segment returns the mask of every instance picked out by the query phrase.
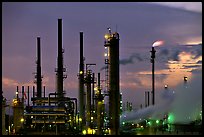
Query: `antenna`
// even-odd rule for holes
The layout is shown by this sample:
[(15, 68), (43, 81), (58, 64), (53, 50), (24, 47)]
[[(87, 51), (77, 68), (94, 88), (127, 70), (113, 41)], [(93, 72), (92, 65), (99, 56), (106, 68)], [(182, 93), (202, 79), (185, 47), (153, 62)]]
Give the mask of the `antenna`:
[(117, 31), (117, 23), (116, 25), (116, 33)]

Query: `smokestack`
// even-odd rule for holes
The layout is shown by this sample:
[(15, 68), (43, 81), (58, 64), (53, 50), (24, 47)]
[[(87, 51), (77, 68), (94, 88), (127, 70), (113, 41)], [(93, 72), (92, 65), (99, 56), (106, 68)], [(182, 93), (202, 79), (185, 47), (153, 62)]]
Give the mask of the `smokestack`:
[[(56, 76), (57, 74), (57, 93), (59, 100), (62, 100), (63, 96), (64, 98), (63, 83), (63, 79), (66, 78), (66, 75), (63, 75), (63, 72), (67, 71), (65, 70), (67, 69), (63, 68), (63, 52), (64, 52), (62, 48), (62, 19), (58, 19), (58, 51), (57, 66), (58, 67), (56, 71), (57, 72)], [(59, 102), (59, 105), (62, 105), (63, 102)]]
[(113, 33), (112, 34), (109, 27), (109, 34), (106, 34), (105, 37), (106, 39), (105, 44), (104, 46), (109, 48), (109, 59), (110, 63), (109, 80), (110, 85), (109, 88), (109, 107), (110, 125), (111, 135), (119, 135), (119, 131), (120, 115), (120, 97), (119, 78), (119, 35), (117, 32)]
[(79, 72), (79, 115), (82, 120), (82, 128), (85, 124), (85, 109), (84, 94), (84, 64), (83, 49), (83, 32), (80, 32), (80, 57)]
[(63, 97), (63, 69), (62, 54), (62, 19), (58, 19), (58, 64), (57, 79), (57, 92), (59, 97)]
[(42, 84), (41, 69), (41, 52), (40, 47), (41, 49), (40, 44), (40, 37), (37, 37), (37, 97), (41, 97), (42, 91)]
[(155, 88), (154, 75), (154, 63), (155, 55), (156, 49), (155, 51), (154, 46), (152, 46), (152, 51), (149, 52), (151, 52), (151, 56), (152, 70), (152, 105), (156, 104), (155, 103)]

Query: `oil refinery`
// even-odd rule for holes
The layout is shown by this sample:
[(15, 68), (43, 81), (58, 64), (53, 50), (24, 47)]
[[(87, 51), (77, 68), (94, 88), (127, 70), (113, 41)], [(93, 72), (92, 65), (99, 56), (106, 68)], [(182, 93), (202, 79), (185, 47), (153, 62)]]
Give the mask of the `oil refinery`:
[[(6, 100), (3, 100), (2, 105), (2, 131), (3, 135), (85, 135), (89, 134), (100, 135), (123, 135), (156, 134), (156, 132), (162, 134), (179, 133), (186, 134), (190, 131), (195, 134), (202, 134), (201, 127), (202, 118), (190, 124), (172, 124), (171, 121), (173, 117), (170, 112), (166, 112), (158, 119), (154, 119), (151, 114), (154, 113), (158, 106), (155, 97), (155, 79), (154, 74), (155, 70), (154, 66), (156, 49), (152, 46), (150, 63), (152, 63), (152, 91), (145, 91), (145, 108), (136, 111), (132, 109), (132, 104), (128, 101), (126, 112), (122, 107), (126, 103), (121, 101), (123, 96), (120, 88), (119, 45), (120, 36), (118, 32), (112, 32), (110, 27), (108, 28), (108, 32), (105, 36), (104, 47), (106, 49), (105, 58), (105, 80), (104, 89), (102, 86), (101, 73), (95, 72), (89, 67), (97, 65), (93, 63), (85, 63), (83, 39), (83, 31), (79, 32), (80, 43), (80, 47), (79, 51), (80, 55), (79, 59), (78, 78), (78, 98), (73, 98), (66, 96), (66, 92), (64, 89), (64, 80), (68, 77), (66, 73), (67, 71), (64, 65), (64, 55), (65, 51), (63, 48), (62, 23), (62, 19), (58, 19), (58, 35), (57, 58), (57, 67), (55, 68), (56, 76), (56, 91), (50, 92), (46, 97), (46, 87), (42, 85), (43, 80), (41, 63), (41, 37), (37, 37), (36, 42), (37, 56), (36, 65), (35, 82), (36, 86), (16, 86), (16, 94), (12, 101), (13, 117), (9, 117), (9, 124), (6, 126), (5, 116)], [(186, 85), (188, 81), (186, 75), (184, 78), (184, 85)], [(168, 90), (168, 85), (165, 85), (165, 90)], [(152, 103), (149, 102), (151, 98)]]

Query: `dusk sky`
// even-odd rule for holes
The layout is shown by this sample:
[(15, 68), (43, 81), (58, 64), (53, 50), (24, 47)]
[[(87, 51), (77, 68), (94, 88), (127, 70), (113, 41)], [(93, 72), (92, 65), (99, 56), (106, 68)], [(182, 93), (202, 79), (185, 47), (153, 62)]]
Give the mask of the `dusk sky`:
[[(57, 27), (58, 19), (62, 17), (63, 47), (65, 49), (64, 58), (64, 65), (67, 69), (67, 79), (64, 80), (64, 88), (66, 91), (66, 96), (78, 98), (78, 79), (77, 75), (79, 70), (79, 49), (80, 43), (79, 38), (79, 32), (83, 30), (84, 36), (84, 49), (85, 63), (96, 63), (96, 66), (90, 66), (94, 73), (101, 72), (101, 79), (105, 79), (105, 71), (100, 69), (104, 67), (104, 36), (108, 31), (109, 26), (112, 32), (118, 31), (120, 38), (120, 90), (123, 95), (123, 102), (133, 102), (133, 109), (138, 109), (141, 103), (144, 105), (144, 97), (145, 91), (151, 91), (151, 75), (152, 65), (150, 62), (150, 51), (153, 43), (158, 40), (163, 40), (164, 44), (155, 48), (156, 52), (155, 67), (155, 104), (162, 102), (162, 92), (164, 92), (164, 85), (167, 84), (170, 90), (174, 91), (179, 94), (183, 93), (183, 95), (177, 96), (189, 102), (197, 104), (201, 104), (202, 100), (202, 22), (202, 2), (165, 2), (161, 3), (147, 2), (68, 2), (57, 2), (53, 3), (47, 2), (2, 2), (2, 85), (3, 95), (7, 100), (11, 100), (15, 97), (16, 87), (27, 86), (34, 86), (34, 72), (36, 72), (36, 45), (37, 37), (41, 36), (41, 65), (43, 78), (42, 82), (46, 87), (46, 94), (56, 91), (56, 74), (54, 70), (57, 66)], [(188, 76), (188, 83), (192, 91), (189, 93), (182, 91), (182, 86), (184, 86), (183, 77)]]

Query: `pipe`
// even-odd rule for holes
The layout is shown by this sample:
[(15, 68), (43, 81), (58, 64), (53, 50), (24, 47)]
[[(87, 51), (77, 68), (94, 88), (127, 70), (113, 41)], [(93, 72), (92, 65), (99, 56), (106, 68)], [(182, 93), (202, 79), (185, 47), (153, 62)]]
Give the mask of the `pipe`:
[(29, 107), (29, 85), (28, 87), (28, 101), (27, 99), (28, 103), (27, 101)]
[(44, 87), (44, 99), (45, 97), (45, 85)]
[(77, 98), (70, 98), (70, 100), (74, 100), (75, 102), (75, 115), (77, 115)]
[(95, 84), (94, 79), (95, 79), (95, 75), (96, 74), (92, 73), (92, 112), (94, 109), (94, 105), (95, 107), (94, 100), (95, 93), (94, 88)]
[(17, 94), (16, 92), (17, 96), (17, 100), (19, 98), (18, 93), (19, 95), (18, 89), (18, 85), (17, 87), (17, 92), (16, 90)]
[(87, 127), (90, 127), (91, 119), (91, 71), (89, 70), (87, 70), (86, 82), (87, 86), (87, 95), (86, 93), (87, 101), (87, 105), (86, 103), (87, 107), (87, 118), (86, 116), (87, 120)]
[(149, 90), (147, 93), (147, 106), (149, 106)]
[(147, 107), (147, 92), (145, 90), (145, 107)]
[(37, 37), (37, 97), (41, 97), (42, 93), (42, 83), (41, 68), (41, 57), (40, 42), (40, 37)]
[(56, 93), (49, 93), (48, 100), (48, 104), (50, 107), (50, 95), (55, 95), (55, 98), (58, 93), (54, 92)]
[(24, 105), (24, 86), (22, 86), (22, 102)]
[[(35, 86), (33, 86), (33, 99), (35, 96)], [(33, 101), (33, 105), (35, 105), (35, 101)]]
[(102, 123), (103, 125), (102, 118), (102, 114), (101, 116), (102, 108), (102, 98), (100, 84), (100, 73), (98, 73), (98, 89), (99, 91), (97, 101), (97, 126), (98, 128), (97, 135), (102, 135)]

